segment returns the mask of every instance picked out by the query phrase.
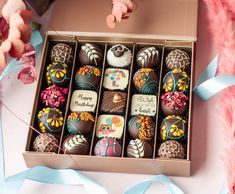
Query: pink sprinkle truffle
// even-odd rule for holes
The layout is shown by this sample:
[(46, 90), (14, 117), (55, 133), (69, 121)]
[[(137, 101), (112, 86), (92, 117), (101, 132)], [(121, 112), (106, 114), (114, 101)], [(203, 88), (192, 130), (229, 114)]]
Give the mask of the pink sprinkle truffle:
[(165, 93), (161, 95), (161, 105), (162, 111), (165, 116), (172, 115), (184, 115), (187, 109), (187, 105), (188, 97), (182, 92), (174, 92), (170, 91), (170, 92)]
[(49, 107), (54, 108), (54, 107), (59, 108), (65, 105), (66, 99), (66, 97), (68, 93), (68, 88), (65, 88), (54, 85), (51, 86), (47, 88), (43, 91), (42, 91), (41, 95), (42, 103)]

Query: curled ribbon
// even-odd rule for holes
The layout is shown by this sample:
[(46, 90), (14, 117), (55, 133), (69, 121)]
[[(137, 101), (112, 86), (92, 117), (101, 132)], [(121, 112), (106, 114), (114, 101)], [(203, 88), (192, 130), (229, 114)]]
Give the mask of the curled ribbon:
[(184, 192), (171, 180), (166, 176), (164, 175), (159, 175), (143, 181), (133, 186), (124, 193), (127, 194), (144, 194), (151, 184), (156, 183), (165, 184), (167, 186), (170, 193), (171, 194), (184, 194)]
[(216, 56), (210, 63), (200, 76), (198, 81), (195, 86), (193, 90), (196, 94), (204, 100), (208, 100), (215, 95), (226, 88), (235, 85), (235, 76), (233, 75), (228, 75), (216, 76), (216, 73), (218, 61), (218, 56)]
[(50, 184), (71, 185), (83, 185), (85, 190), (89, 194), (107, 194), (107, 191), (101, 186), (100, 185), (89, 178), (85, 176), (81, 173), (77, 171), (68, 169), (62, 170), (58, 170), (40, 166), (37, 166), (20, 173), (16, 175), (10, 177), (5, 180), (4, 182), (0, 183), (0, 193), (3, 194), (17, 194), (17, 193), (21, 187), (25, 179), (32, 180), (38, 182)]

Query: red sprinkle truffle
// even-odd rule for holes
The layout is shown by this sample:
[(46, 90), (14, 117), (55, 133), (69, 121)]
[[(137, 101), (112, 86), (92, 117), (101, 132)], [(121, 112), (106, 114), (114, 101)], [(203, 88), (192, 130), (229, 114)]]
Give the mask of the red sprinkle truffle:
[(68, 93), (68, 88), (65, 88), (54, 85), (51, 86), (47, 88), (41, 93), (42, 103), (52, 108), (56, 107), (57, 108), (64, 106), (66, 101), (66, 97)]
[(161, 95), (161, 106), (163, 113), (165, 116), (172, 115), (184, 115), (187, 109), (187, 105), (188, 97), (182, 92), (168, 92)]

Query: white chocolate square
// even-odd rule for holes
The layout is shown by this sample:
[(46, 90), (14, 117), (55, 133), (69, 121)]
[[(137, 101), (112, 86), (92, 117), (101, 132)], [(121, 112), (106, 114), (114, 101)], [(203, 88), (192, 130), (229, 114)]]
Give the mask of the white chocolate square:
[(70, 104), (70, 109), (72, 112), (76, 111), (81, 112), (85, 111), (86, 112), (95, 112), (97, 101), (97, 93), (95, 91), (85, 90), (75, 90), (72, 95), (71, 101)]
[(127, 88), (129, 79), (129, 70), (113, 68), (107, 68), (105, 71), (103, 85), (104, 88), (111, 90), (125, 90)]
[(156, 114), (156, 109), (157, 97), (154, 95), (149, 95), (135, 94), (132, 96), (131, 107), (131, 115), (138, 115), (155, 116)]
[(124, 117), (117, 115), (100, 115), (98, 118), (98, 120), (96, 130), (96, 135), (98, 138), (105, 137), (111, 137), (121, 139), (123, 134), (124, 126)]

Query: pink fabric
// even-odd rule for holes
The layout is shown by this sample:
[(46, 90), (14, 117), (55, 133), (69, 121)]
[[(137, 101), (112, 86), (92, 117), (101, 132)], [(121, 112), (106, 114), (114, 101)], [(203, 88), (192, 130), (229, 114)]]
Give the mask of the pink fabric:
[[(214, 37), (214, 40), (217, 46), (219, 58), (219, 61), (217, 75), (226, 75), (230, 74), (235, 75), (235, 30), (233, 21), (235, 14), (235, 0), (205, 0), (208, 7), (209, 12), (210, 24), (211, 31)], [(225, 150), (223, 154), (223, 160), (227, 177), (227, 180), (229, 188), (229, 193), (234, 194), (235, 190), (235, 86), (233, 86), (223, 91), (223, 92), (220, 96), (220, 106), (218, 110), (220, 113), (220, 117), (223, 124), (223, 130), (226, 140)]]

